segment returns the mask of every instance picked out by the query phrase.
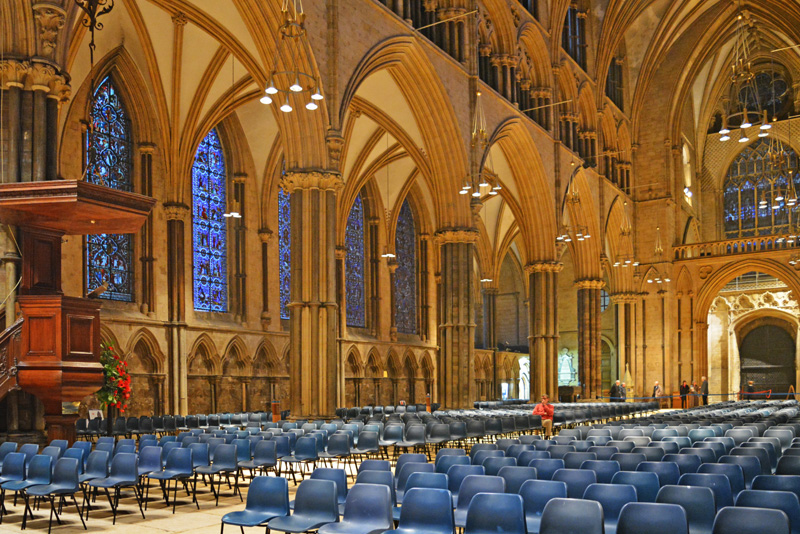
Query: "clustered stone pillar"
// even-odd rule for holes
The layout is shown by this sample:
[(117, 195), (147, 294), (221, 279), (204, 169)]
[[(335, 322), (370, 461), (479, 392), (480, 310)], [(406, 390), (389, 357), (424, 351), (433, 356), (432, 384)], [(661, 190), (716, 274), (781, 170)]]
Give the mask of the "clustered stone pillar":
[(563, 267), (561, 263), (548, 261), (530, 264), (525, 267), (529, 277), (529, 339), (530, 361), (530, 398), (536, 400), (545, 392), (554, 400), (558, 398), (557, 358), (558, 354), (558, 274)]
[(593, 399), (602, 393), (601, 354), (601, 339), (600, 302), (601, 290), (604, 285), (604, 281), (588, 279), (577, 282), (578, 294), (578, 350), (580, 362), (580, 380), (583, 385), (582, 399)]
[(493, 351), (492, 360), (492, 376), (487, 378), (490, 383), (490, 387), (486, 393), (487, 400), (492, 400), (501, 396), (497, 379), (497, 352), (496, 329), (496, 318), (497, 296), (499, 291), (496, 281), (491, 282), (483, 282), (483, 301), (484, 307), (483, 322), (484, 330), (483, 334), (484, 342), (484, 347)]
[(343, 184), (339, 174), (327, 172), (294, 172), (286, 172), (282, 182), (282, 189), (291, 195), (291, 238), (293, 245), (291, 255), (290, 324), (290, 409), (293, 417), (324, 418), (334, 416), (340, 384), (337, 351), (338, 316), (335, 246), (336, 238), (336, 201)]
[[(634, 380), (633, 362), (634, 354), (633, 347), (635, 327), (635, 309), (636, 295), (633, 293), (618, 293), (610, 296), (611, 302), (615, 305), (616, 319), (617, 345), (618, 361), (618, 378), (624, 382), (626, 379), (626, 370), (631, 373), (631, 380)], [(628, 391), (633, 393), (632, 386), (637, 385), (641, 388), (641, 384), (628, 384)], [(628, 397), (634, 396), (629, 392)]]
[(440, 244), (441, 262), (440, 260), (441, 280), (439, 292), (439, 339), (440, 351), (438, 371), (438, 401), (447, 409), (471, 408), (475, 399), (474, 366), (474, 306), (475, 300), (473, 283), (474, 245), (477, 238), (477, 232), (466, 230), (448, 230), (437, 231), (436, 236)]
[(170, 408), (171, 413), (188, 413), (188, 387), (186, 349), (185, 278), (185, 228), (190, 212), (186, 205), (178, 203), (168, 203), (164, 205), (167, 222), (167, 247), (168, 253), (167, 272), (169, 292), (168, 307), (167, 339), (170, 370), (169, 376), (170, 382), (169, 386), (171, 403)]

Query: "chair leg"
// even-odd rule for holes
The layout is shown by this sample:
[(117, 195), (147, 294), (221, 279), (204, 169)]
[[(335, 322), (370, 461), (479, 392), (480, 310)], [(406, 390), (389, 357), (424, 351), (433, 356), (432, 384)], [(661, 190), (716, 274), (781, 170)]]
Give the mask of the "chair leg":
[(71, 496), (72, 500), (76, 507), (76, 511), (78, 511), (79, 517), (85, 530), (87, 530), (86, 524), (83, 518), (81, 511), (74, 493)]

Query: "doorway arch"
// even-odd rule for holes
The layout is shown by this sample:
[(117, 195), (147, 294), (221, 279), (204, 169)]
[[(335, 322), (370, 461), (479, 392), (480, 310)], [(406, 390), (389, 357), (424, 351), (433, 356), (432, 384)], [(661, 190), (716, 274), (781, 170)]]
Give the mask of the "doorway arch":
[(753, 380), (756, 391), (765, 390), (771, 390), (776, 393), (787, 393), (790, 387), (796, 388), (796, 342), (790, 331), (785, 326), (783, 321), (765, 317), (758, 321), (744, 335), (739, 346), (740, 368), (740, 373), (742, 385), (746, 385), (749, 380)]

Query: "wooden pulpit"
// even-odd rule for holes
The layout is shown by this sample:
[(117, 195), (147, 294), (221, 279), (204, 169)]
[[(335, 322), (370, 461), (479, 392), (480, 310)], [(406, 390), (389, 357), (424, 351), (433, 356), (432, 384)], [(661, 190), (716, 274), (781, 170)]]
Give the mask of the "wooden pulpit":
[(48, 439), (66, 439), (74, 442), (77, 415), (72, 408), (72, 404), (97, 391), (103, 385), (103, 371), (100, 361), (100, 300), (66, 296), (62, 293), (61, 258), (62, 238), (66, 235), (81, 235), (135, 233), (140, 229), (156, 201), (152, 198), (85, 182), (59, 180), (0, 184), (0, 222), (19, 228), (22, 263), (18, 302), (22, 315), (22, 320), (0, 335), (0, 358), (6, 365), (0, 365), (0, 399), (13, 389), (21, 389), (37, 396), (44, 405)]

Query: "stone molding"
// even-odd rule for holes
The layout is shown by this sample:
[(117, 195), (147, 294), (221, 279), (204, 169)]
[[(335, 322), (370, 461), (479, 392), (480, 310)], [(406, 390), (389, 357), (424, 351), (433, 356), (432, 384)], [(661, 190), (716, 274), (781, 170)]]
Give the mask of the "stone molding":
[(273, 236), (273, 232), (268, 228), (265, 227), (258, 230), (258, 235), (262, 243), (269, 243), (269, 242)]
[(563, 263), (556, 261), (542, 261), (527, 264), (524, 269), (527, 274), (531, 274), (539, 272), (551, 272), (556, 273), (560, 272), (563, 268)]
[(281, 182), (281, 187), (288, 195), (299, 190), (318, 190), (339, 192), (343, 189), (344, 185), (340, 175), (334, 172), (310, 171), (291, 171), (286, 172)]
[(573, 286), (577, 289), (594, 289), (599, 290), (605, 288), (605, 283), (603, 280), (595, 279), (585, 279), (581, 280), (577, 280)]
[(639, 299), (638, 294), (631, 292), (621, 292), (619, 293), (615, 293), (610, 295), (610, 301), (615, 304), (636, 303)]
[(444, 228), (439, 230), (435, 234), (436, 242), (441, 245), (449, 243), (474, 243), (478, 242), (479, 234), (475, 228)]

